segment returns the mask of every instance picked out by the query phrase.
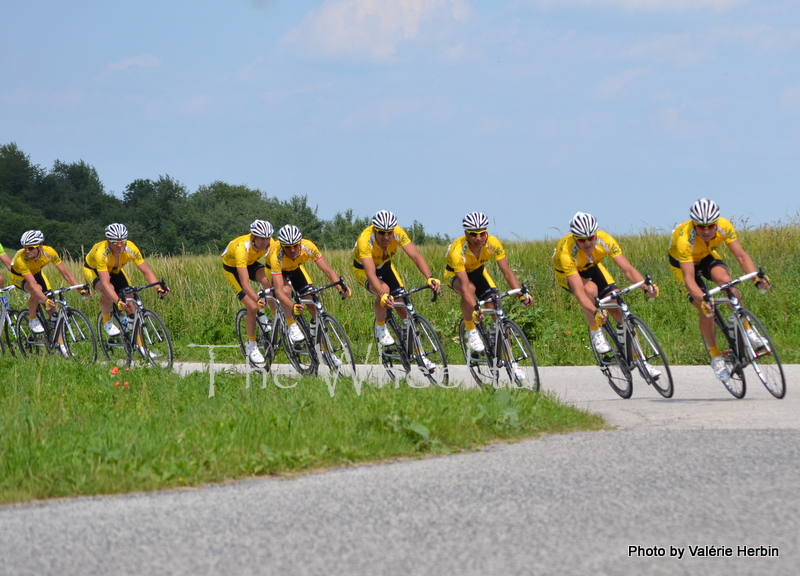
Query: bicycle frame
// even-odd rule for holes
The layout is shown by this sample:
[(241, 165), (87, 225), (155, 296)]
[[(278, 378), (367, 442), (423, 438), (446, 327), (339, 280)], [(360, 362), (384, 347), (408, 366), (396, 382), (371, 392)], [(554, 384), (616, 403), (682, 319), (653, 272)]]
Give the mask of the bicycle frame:
[(14, 348), (17, 340), (16, 317), (20, 312), (12, 308), (8, 300), (7, 295), (17, 287), (12, 284), (0, 289), (0, 327), (0, 351), (2, 351), (7, 347), (11, 355), (15, 355)]
[[(733, 287), (745, 281), (761, 275), (763, 278), (763, 271), (746, 274), (722, 285), (706, 291), (706, 299), (714, 299), (714, 321), (728, 340), (730, 350), (735, 356), (735, 362), (737, 367), (745, 367), (750, 363), (750, 359), (759, 357), (746, 336), (744, 338), (744, 328), (742, 324), (742, 314), (743, 306), (733, 291)], [(720, 303), (726, 305), (730, 308), (734, 320), (733, 327), (728, 325), (719, 307)], [(724, 293), (721, 297), (713, 298), (715, 294)], [(762, 356), (770, 353), (769, 349), (765, 350)], [(749, 352), (746, 356), (740, 352)], [(740, 351), (741, 346), (746, 348)]]
[[(96, 360), (96, 341), (94, 332), (85, 316), (79, 311), (69, 306), (65, 299), (64, 294), (73, 290), (88, 290), (89, 286), (84, 283), (63, 288), (45, 291), (45, 295), (54, 302), (57, 311), (49, 321), (41, 302), (39, 306), (37, 315), (42, 323), (44, 330), (42, 334), (36, 335), (32, 333), (25, 337), (25, 342), (20, 337), (19, 346), (24, 356), (28, 353), (24, 350), (27, 346), (49, 350), (56, 349), (63, 357), (70, 357), (71, 353), (69, 348), (70, 344), (91, 339), (93, 350), (91, 361)], [(18, 334), (22, 334), (21, 323), (27, 320), (25, 316), (21, 314), (17, 321)], [(83, 322), (84, 326), (69, 321), (69, 314), (75, 315)], [(88, 335), (84, 332), (88, 329)]]

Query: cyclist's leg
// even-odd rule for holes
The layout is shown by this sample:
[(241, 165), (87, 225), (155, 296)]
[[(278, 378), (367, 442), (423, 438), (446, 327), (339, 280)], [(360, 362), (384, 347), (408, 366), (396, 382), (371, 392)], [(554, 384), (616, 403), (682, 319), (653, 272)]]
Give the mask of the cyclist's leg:
[[(230, 290), (242, 304), (246, 311), (246, 315), (245, 324), (248, 341), (254, 342), (256, 337), (255, 334), (255, 328), (257, 309), (257, 303), (246, 297), (246, 295), (241, 285), (235, 267), (223, 267), (223, 274)], [(251, 279), (255, 281), (256, 277), (257, 269), (248, 266), (248, 274)]]

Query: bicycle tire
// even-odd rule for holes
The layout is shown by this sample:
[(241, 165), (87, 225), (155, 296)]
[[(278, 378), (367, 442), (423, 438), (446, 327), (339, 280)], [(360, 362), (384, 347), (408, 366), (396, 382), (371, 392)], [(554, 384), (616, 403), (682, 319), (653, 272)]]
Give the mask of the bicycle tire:
[(487, 336), (483, 325), (475, 325), (478, 331), (484, 344), (484, 350), (481, 352), (476, 352), (470, 349), (467, 342), (466, 330), (464, 320), (461, 320), (458, 329), (459, 339), (465, 363), (469, 369), (473, 379), (479, 387), (492, 386), (496, 385), (498, 377), (498, 370), (492, 370), (493, 359), (490, 361), (489, 352), (490, 348)]
[(598, 366), (606, 377), (611, 388), (621, 397), (628, 400), (632, 395), (632, 376), (624, 356), (624, 351), (621, 349), (614, 330), (610, 327), (610, 323), (606, 322), (602, 327), (606, 334), (606, 338), (610, 345), (611, 351), (603, 354), (599, 353), (591, 342), (591, 331), (589, 331), (589, 345), (593, 352)]
[[(169, 333), (164, 323), (158, 315), (154, 311), (147, 309), (143, 309), (141, 317), (142, 321), (140, 325), (136, 328), (138, 336), (140, 336), (145, 352), (142, 356), (151, 365), (166, 371), (171, 371), (174, 360), (174, 351)], [(141, 344), (139, 348), (141, 354)]]
[(334, 317), (326, 312), (316, 322), (321, 322), (318, 328), (319, 337), (316, 342), (318, 356), (332, 372), (337, 372), (341, 377), (356, 378), (356, 364), (350, 341), (340, 322)]
[(27, 359), (33, 356), (37, 356), (43, 354), (49, 350), (48, 331), (50, 327), (46, 324), (40, 307), (37, 312), (37, 316), (45, 328), (45, 332), (38, 334), (33, 333), (30, 328), (28, 322), (28, 314), (23, 311), (18, 315), (16, 324), (17, 342), (22, 357)]
[[(387, 314), (386, 321), (386, 325), (394, 340), (394, 344), (387, 346), (382, 345), (375, 337), (379, 356), (389, 379), (394, 382), (405, 379), (411, 371), (411, 365), (404, 342), (404, 338), (400, 336), (396, 321), (393, 317)], [(373, 335), (375, 335), (377, 323), (373, 324)]]
[(99, 351), (103, 354), (104, 358), (115, 365), (130, 366), (132, 359), (132, 349), (129, 337), (125, 332), (125, 328), (122, 323), (120, 315), (113, 311), (111, 315), (111, 320), (120, 332), (117, 336), (108, 336), (105, 330), (102, 318), (102, 314), (98, 314), (96, 324), (96, 335), (98, 342)]
[(247, 353), (246, 345), (248, 338), (246, 328), (246, 322), (247, 310), (243, 308), (237, 312), (236, 321), (236, 328), (237, 338), (240, 346), (240, 350), (247, 364), (252, 368), (269, 371), (274, 355), (274, 351), (271, 339), (272, 337), (271, 331), (265, 331), (260, 323), (256, 320), (256, 346), (259, 350), (266, 361), (261, 364), (256, 363), (252, 361)]
[(87, 316), (81, 311), (71, 308), (67, 308), (60, 324), (60, 331), (64, 341), (56, 343), (62, 355), (83, 364), (93, 364), (97, 359), (97, 343), (95, 333)]
[[(658, 341), (649, 327), (639, 316), (631, 315), (629, 319), (634, 331), (634, 335), (629, 333), (625, 336), (628, 338), (635, 356), (634, 360), (641, 375), (647, 383), (654, 387), (659, 394), (665, 398), (671, 398), (674, 393), (674, 385), (669, 364)], [(662, 372), (658, 377), (652, 377), (643, 362), (647, 362)]]
[(2, 340), (4, 349), (6, 349), (12, 357), (16, 356), (17, 346), (18, 348), (17, 341), (16, 322), (20, 312), (16, 309), (8, 308), (6, 318), (4, 323), (2, 336), (0, 339)]
[(505, 369), (512, 387), (536, 391), (540, 391), (540, 382), (538, 368), (533, 351), (527, 338), (520, 326), (509, 318), (503, 318), (500, 333), (504, 342), (498, 342), (496, 354)]
[[(408, 351), (409, 357), (413, 357), (417, 365), (425, 376), (432, 384), (445, 389), (454, 387), (459, 384), (449, 385), (449, 370), (446, 356), (439, 337), (432, 324), (423, 316), (416, 314), (411, 317), (412, 328), (412, 341), (408, 343)], [(424, 358), (436, 364), (432, 371), (425, 366)]]
[(285, 325), (282, 333), (283, 347), (285, 353), (295, 370), (302, 375), (312, 375), (316, 374), (319, 362), (313, 345), (313, 341), (309, 331), (308, 326), (304, 318), (297, 317), (296, 322), (304, 337), (300, 342), (292, 343), (289, 334), (289, 325)]
[(727, 381), (722, 382), (725, 387), (735, 398), (740, 399), (744, 397), (746, 393), (746, 380), (741, 359), (739, 355), (740, 346), (739, 335), (730, 336), (727, 331), (720, 327), (720, 323), (725, 325), (720, 309), (716, 310), (717, 317), (715, 322), (716, 330), (716, 343), (724, 359), (730, 375)]
[(772, 340), (760, 320), (752, 311), (742, 308), (741, 313), (742, 319), (748, 321), (752, 329), (756, 331), (764, 346), (756, 349), (749, 342), (743, 346), (758, 377), (767, 389), (775, 398), (780, 399), (785, 398), (786, 388), (785, 376), (779, 356)]

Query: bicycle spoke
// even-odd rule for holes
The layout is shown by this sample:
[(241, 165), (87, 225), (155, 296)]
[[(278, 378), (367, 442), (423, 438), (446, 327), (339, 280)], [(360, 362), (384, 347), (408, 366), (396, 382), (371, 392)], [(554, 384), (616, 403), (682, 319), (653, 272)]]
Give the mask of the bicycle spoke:
[(642, 377), (651, 385), (665, 398), (672, 398), (674, 391), (674, 386), (668, 362), (657, 340), (647, 324), (638, 316), (630, 315), (630, 324), (634, 330), (634, 334), (627, 333), (627, 337), (631, 338), (631, 347), (633, 354), (633, 359), (636, 363)]
[(730, 377), (727, 381), (723, 382), (724, 387), (736, 398), (740, 399), (744, 397), (746, 393), (746, 381), (739, 355), (740, 345), (741, 330), (733, 327), (734, 336), (730, 335), (727, 328), (723, 331), (715, 321), (716, 331), (716, 343), (725, 361)]
[(422, 316), (417, 314), (410, 318), (413, 326), (412, 335), (414, 340), (411, 344), (409, 354), (413, 356), (420, 369), (430, 382), (442, 388), (450, 388), (458, 386), (458, 382), (449, 386), (449, 370), (446, 357), (439, 338), (432, 324)]
[(356, 366), (350, 341), (340, 323), (331, 315), (324, 313), (317, 319), (319, 336), (316, 343), (318, 355), (330, 370), (336, 372), (340, 375), (351, 378), (356, 378)]
[(742, 309), (742, 319), (750, 325), (750, 329), (757, 337), (755, 343), (751, 342), (747, 334), (741, 339), (752, 365), (759, 379), (773, 396), (780, 399), (785, 396), (786, 390), (785, 377), (777, 350), (762, 323), (752, 312), (746, 309)]
[(174, 358), (173, 349), (170, 336), (161, 318), (154, 311), (147, 309), (143, 310), (141, 320), (142, 322), (139, 328), (138, 335), (141, 339), (139, 346), (144, 346), (144, 358), (154, 366), (166, 370), (171, 370)]
[(605, 376), (613, 390), (621, 397), (627, 399), (631, 397), (632, 393), (632, 377), (627, 362), (624, 357), (624, 351), (619, 348), (615, 332), (607, 323), (602, 326), (608, 342), (611, 347), (611, 351), (603, 354), (599, 353), (591, 343), (591, 331), (590, 334), (590, 346), (595, 356), (598, 365)]
[(540, 387), (538, 368), (533, 352), (528, 340), (521, 328), (512, 320), (507, 318), (502, 321), (502, 328), (500, 333), (506, 342), (498, 343), (499, 354), (512, 387), (528, 389), (538, 391)]
[(62, 354), (84, 364), (93, 363), (97, 358), (97, 346), (94, 333), (88, 318), (81, 312), (71, 308), (67, 308), (63, 317), (64, 321), (60, 324), (61, 328), (56, 337), (56, 345)]
[(464, 321), (462, 320), (459, 326), (459, 339), (465, 362), (468, 367), (473, 378), (479, 387), (490, 386), (494, 386), (497, 382), (499, 370), (494, 365), (494, 359), (489, 357), (490, 345), (483, 326), (477, 327), (484, 344), (484, 351), (480, 352), (476, 352), (470, 349), (468, 345)]

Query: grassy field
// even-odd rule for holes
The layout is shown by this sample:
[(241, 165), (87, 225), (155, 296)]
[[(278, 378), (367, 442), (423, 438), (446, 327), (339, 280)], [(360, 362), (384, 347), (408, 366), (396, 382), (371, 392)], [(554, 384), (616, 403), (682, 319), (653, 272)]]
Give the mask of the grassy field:
[[(302, 379), (294, 389), (245, 387), (243, 376), (221, 374), (216, 377), (216, 395), (209, 400), (207, 373), (185, 377), (142, 370), (110, 375), (108, 365), (81, 366), (56, 356), (27, 361), (0, 356), (0, 503), (83, 494), (112, 493), (193, 485), (255, 475), (290, 473), (365, 462), (453, 453), (473, 449), (486, 443), (604, 427), (602, 419), (560, 405), (547, 395), (524, 392), (363, 387), (360, 397), (341, 383), (333, 398), (322, 379)], [(163, 302), (145, 293), (146, 302), (161, 315), (174, 337), (177, 360), (207, 360), (207, 352), (187, 344), (235, 344), (234, 317), (239, 305), (223, 280), (217, 255), (203, 257), (147, 258), (152, 269), (171, 284), (173, 294)], [(527, 332), (540, 365), (592, 365), (583, 318), (573, 298), (556, 286), (549, 263), (554, 241), (506, 244), (509, 261), (522, 281), (532, 288), (537, 303), (527, 310), (513, 302), (507, 309)], [(742, 231), (741, 240), (758, 265), (765, 266), (776, 288), (763, 297), (750, 285), (743, 288), (744, 303), (763, 319), (786, 363), (800, 363), (798, 293), (800, 227), (795, 225)], [(707, 363), (694, 309), (682, 300), (666, 265), (667, 234), (650, 232), (618, 239), (631, 262), (661, 285), (662, 296), (651, 304), (641, 294), (630, 298), (631, 307), (651, 325), (673, 364)], [(327, 258), (354, 288), (354, 296), (345, 302), (332, 295), (325, 303), (347, 329), (359, 358), (364, 358), (372, 336), (371, 298), (352, 281), (348, 251), (326, 253)], [(447, 289), (434, 305), (425, 296), (414, 301), (440, 332), (451, 363), (461, 363), (455, 334), (459, 318), (457, 297)], [(410, 287), (423, 281), (403, 255), (396, 262)], [(434, 270), (443, 267), (444, 247), (422, 247)], [(76, 296), (73, 303), (94, 319), (97, 312), (97, 298), (81, 303)], [(217, 361), (241, 361), (237, 351), (218, 350)], [(22, 307), (21, 295), (12, 293), (12, 304)], [(77, 262), (69, 262), (72, 272), (81, 273)], [(310, 273), (322, 281), (313, 264)]]

